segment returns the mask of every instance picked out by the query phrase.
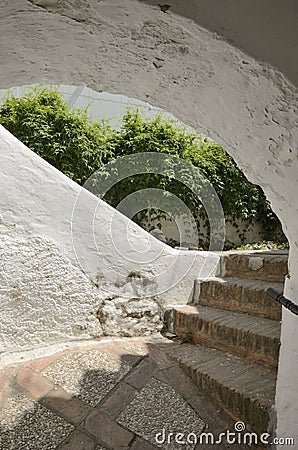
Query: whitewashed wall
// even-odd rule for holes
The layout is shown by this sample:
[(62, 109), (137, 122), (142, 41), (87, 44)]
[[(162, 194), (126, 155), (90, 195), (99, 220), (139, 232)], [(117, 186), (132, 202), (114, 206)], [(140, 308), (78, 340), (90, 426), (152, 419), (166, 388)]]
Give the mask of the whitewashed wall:
[[(198, 276), (210, 275), (216, 268), (218, 257), (206, 252), (179, 252), (164, 245), (107, 204), (76, 184), (30, 150), (0, 126), (0, 157), (1, 161), (0, 198), (1, 223), (0, 232), (1, 270), (1, 290), (0, 351), (10, 351), (70, 339), (119, 334), (129, 336), (146, 334), (157, 331), (161, 326), (162, 308), (168, 304), (185, 303), (191, 298), (194, 279)], [(122, 245), (127, 234), (127, 242)], [(147, 254), (144, 260), (143, 251)]]
[[(251, 223), (246, 223), (240, 219), (236, 219), (231, 222), (226, 220), (225, 227), (225, 235), (226, 243), (230, 246), (240, 246), (244, 243), (256, 243), (263, 240), (263, 232), (261, 224), (255, 221)], [(193, 246), (192, 245), (187, 238), (187, 232), (185, 242), (181, 242), (181, 236), (179, 231), (179, 227), (188, 228), (188, 218), (184, 216), (178, 216), (172, 217), (168, 215), (166, 217), (150, 218), (145, 218), (142, 223), (142, 226), (145, 230), (149, 231), (160, 226), (163, 233), (167, 240), (172, 240), (177, 242), (190, 248)], [(199, 225), (200, 239), (206, 241), (208, 237), (208, 229), (203, 220), (200, 220)], [(233, 225), (236, 223), (238, 228)]]
[(73, 339), (97, 338), (103, 335), (102, 327), (97, 317), (97, 312), (103, 303), (103, 298), (98, 290), (82, 272), (79, 267), (71, 263), (53, 241), (26, 232), (12, 223), (8, 224), (3, 218), (0, 225), (0, 303), (1, 307), (0, 334), (0, 353), (6, 353)]

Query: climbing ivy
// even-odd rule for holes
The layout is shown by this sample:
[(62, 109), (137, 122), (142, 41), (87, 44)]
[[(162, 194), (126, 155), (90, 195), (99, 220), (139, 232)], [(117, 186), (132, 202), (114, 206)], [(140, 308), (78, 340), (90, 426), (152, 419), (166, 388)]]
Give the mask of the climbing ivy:
[[(237, 227), (236, 219), (241, 219), (249, 225), (254, 220), (261, 222), (264, 232), (263, 238), (280, 241), (285, 241), (278, 219), (272, 211), (260, 187), (249, 182), (238, 167), (233, 159), (221, 146), (187, 130), (184, 126), (171, 119), (166, 119), (161, 115), (157, 115), (153, 118), (144, 117), (139, 111), (128, 111), (123, 118), (121, 130), (115, 135), (114, 148), (115, 157), (136, 153), (152, 151), (171, 154), (187, 161), (199, 169), (202, 174), (211, 182), (221, 201), (226, 218)], [(110, 203), (114, 206), (122, 199), (135, 190), (155, 186), (170, 192), (182, 199), (196, 217), (205, 217), (204, 209), (192, 191), (172, 177), (173, 169), (169, 162), (169, 177), (146, 174), (129, 178), (120, 183), (107, 197)], [(190, 175), (186, 173), (186, 178)]]
[[(97, 123), (90, 120), (87, 110), (69, 109), (61, 94), (56, 90), (39, 86), (27, 91), (21, 99), (11, 95), (7, 97), (0, 108), (0, 123), (32, 150), (73, 180), (82, 184), (99, 168), (121, 156), (143, 152), (158, 152), (172, 155), (184, 159), (199, 169), (212, 184), (221, 201), (225, 215), (230, 221), (241, 219), (249, 223), (255, 219), (263, 224), (264, 239), (285, 241), (278, 219), (272, 211), (260, 187), (249, 182), (228, 153), (219, 145), (189, 131), (181, 124), (160, 115), (151, 118), (147, 117), (137, 110), (127, 111), (123, 118), (120, 130), (113, 130), (107, 121)], [(190, 189), (173, 178), (173, 167), (171, 162), (165, 175), (156, 175), (146, 173), (125, 179), (112, 188), (104, 198), (114, 207), (131, 192), (150, 187), (155, 187), (171, 192), (181, 198), (196, 217), (204, 215), (202, 206)], [(186, 179), (191, 174), (185, 173)]]

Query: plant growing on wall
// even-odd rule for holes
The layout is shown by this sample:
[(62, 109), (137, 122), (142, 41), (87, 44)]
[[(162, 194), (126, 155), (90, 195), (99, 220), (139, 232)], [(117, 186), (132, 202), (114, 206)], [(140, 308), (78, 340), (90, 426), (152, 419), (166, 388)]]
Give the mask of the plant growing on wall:
[[(123, 156), (128, 154), (151, 151), (167, 153), (186, 160), (199, 169), (202, 174), (211, 182), (221, 201), (225, 215), (232, 222), (240, 218), (248, 224), (254, 220), (262, 222), (264, 231), (264, 239), (270, 239), (283, 240), (283, 236), (278, 219), (274, 214), (260, 187), (249, 182), (228, 153), (218, 144), (206, 140), (194, 133), (188, 132), (184, 126), (172, 120), (163, 118), (160, 114), (152, 118), (145, 117), (137, 111), (128, 111), (123, 118), (121, 130), (115, 136), (114, 149), (115, 157)], [(108, 193), (108, 200), (115, 207), (120, 200), (137, 189), (144, 189), (151, 186), (155, 186), (170, 192), (181, 198), (196, 217), (202, 216), (207, 220), (204, 210), (193, 193), (185, 186), (172, 177), (172, 167), (169, 166), (167, 177), (148, 174), (144, 174), (123, 180), (115, 189)], [(189, 174), (187, 172), (183, 175), (187, 178)]]
[[(113, 159), (133, 153), (148, 152), (168, 153), (188, 161), (199, 169), (212, 184), (221, 201), (225, 215), (230, 220), (241, 219), (249, 223), (255, 219), (263, 223), (264, 239), (284, 239), (278, 220), (272, 211), (261, 189), (247, 180), (230, 155), (218, 144), (204, 140), (202, 137), (188, 131), (185, 127), (173, 120), (166, 119), (160, 115), (150, 118), (144, 116), (137, 110), (127, 112), (123, 117), (121, 129), (117, 131), (112, 129), (107, 122), (96, 123), (89, 119), (88, 112), (76, 109), (69, 109), (61, 94), (55, 90), (39, 86), (28, 91), (21, 99), (12, 95), (6, 98), (0, 108), (0, 123), (32, 150), (79, 184), (83, 184), (97, 169)], [(132, 192), (150, 187), (155, 187), (171, 192), (180, 198), (188, 207), (196, 218), (205, 216), (202, 206), (188, 188), (173, 177), (173, 167), (169, 164), (165, 176), (146, 173), (128, 178), (117, 184), (104, 197), (112, 206), (116, 206), (124, 198)], [(189, 177), (187, 171), (181, 176)]]

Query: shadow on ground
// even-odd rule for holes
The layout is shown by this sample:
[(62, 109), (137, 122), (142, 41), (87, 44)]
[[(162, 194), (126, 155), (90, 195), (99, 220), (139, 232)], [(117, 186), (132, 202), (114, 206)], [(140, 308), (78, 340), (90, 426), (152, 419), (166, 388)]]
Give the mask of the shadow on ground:
[[(229, 418), (215, 408), (213, 404), (201, 393), (196, 388), (176, 364), (166, 355), (171, 342), (161, 339), (155, 343), (138, 340), (127, 340), (96, 344), (67, 350), (51, 356), (8, 368), (3, 371), (2, 408), (0, 412), (0, 450), (103, 450), (114, 449), (151, 450), (161, 448), (167, 450), (177, 450), (210, 449), (211, 442), (199, 441), (200, 433), (212, 431), (216, 437), (221, 432), (233, 427)], [(233, 449), (242, 448), (233, 445)]]

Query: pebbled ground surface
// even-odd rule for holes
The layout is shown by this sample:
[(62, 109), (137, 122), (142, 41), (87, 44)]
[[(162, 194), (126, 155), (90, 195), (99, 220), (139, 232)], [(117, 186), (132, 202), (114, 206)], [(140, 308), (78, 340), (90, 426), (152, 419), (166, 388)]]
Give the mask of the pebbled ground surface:
[[(204, 431), (212, 432), (216, 435), (228, 429), (233, 430), (233, 422), (213, 405), (203, 393), (198, 391), (186, 375), (182, 372), (177, 363), (167, 357), (167, 346), (173, 346), (172, 342), (163, 338), (147, 340), (128, 339), (106, 343), (95, 343), (65, 350), (50, 356), (7, 367), (0, 372), (1, 389), (0, 394), (0, 450), (7, 450), (116, 450), (120, 449), (149, 450), (161, 448), (169, 450), (184, 449), (209, 448), (208, 445), (197, 445), (193, 436), (186, 445), (177, 444), (170, 439), (163, 442), (165, 432), (167, 437), (170, 432), (198, 436)], [(157, 441), (156, 437), (157, 433), (161, 433)]]

